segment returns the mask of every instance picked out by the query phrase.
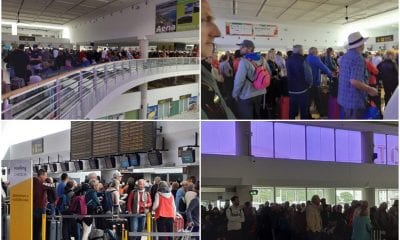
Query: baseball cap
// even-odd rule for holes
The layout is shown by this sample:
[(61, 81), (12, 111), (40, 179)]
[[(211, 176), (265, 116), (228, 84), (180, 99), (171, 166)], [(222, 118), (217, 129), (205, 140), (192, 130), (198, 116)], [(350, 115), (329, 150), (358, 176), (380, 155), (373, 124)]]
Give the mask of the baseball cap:
[(243, 40), (242, 43), (236, 45), (250, 48), (255, 48), (255, 46), (253, 42), (249, 40)]
[(115, 171), (113, 174), (113, 176), (114, 178), (119, 177), (123, 176), (122, 175), (119, 171)]

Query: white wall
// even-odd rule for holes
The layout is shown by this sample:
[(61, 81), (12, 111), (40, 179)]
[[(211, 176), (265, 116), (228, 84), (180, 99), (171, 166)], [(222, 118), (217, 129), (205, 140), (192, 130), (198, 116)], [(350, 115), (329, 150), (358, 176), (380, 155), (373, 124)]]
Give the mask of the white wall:
[(47, 163), (47, 156), (51, 156), (50, 162), (57, 162), (57, 155), (60, 154), (63, 156), (59, 159), (64, 161), (70, 159), (70, 130), (66, 130), (61, 132), (53, 134), (43, 137), (44, 141), (44, 153), (32, 155), (32, 141), (28, 141), (20, 143), (10, 146), (9, 151), (9, 159), (32, 159), (33, 163), (38, 163), (38, 158), (45, 159)]
[(208, 155), (202, 155), (202, 181), (204, 185), (230, 186), (241, 185), (287, 186), (329, 187), (392, 188), (398, 188), (398, 167), (369, 164), (358, 164), (296, 160), (281, 160), (262, 158), (255, 158), (254, 162), (247, 157)]
[[(139, 4), (140, 9), (125, 8), (122, 13), (118, 11), (110, 15), (98, 18), (95, 22), (87, 22), (76, 25), (69, 25), (72, 42), (77, 43), (116, 39), (137, 37), (140, 39), (146, 36), (155, 35), (156, 5), (169, 0), (160, 0), (156, 1), (148, 1), (147, 5), (143, 3)], [(165, 36), (170, 39), (183, 37), (193, 37), (193, 31), (187, 32), (180, 32), (164, 34), (156, 34), (157, 38), (161, 39)]]
[[(139, 92), (135, 92), (133, 93), (128, 93), (120, 95), (112, 100), (112, 101), (103, 108), (101, 112), (92, 118), (99, 118), (135, 110), (140, 109), (141, 93)], [(173, 101), (178, 100), (180, 96), (190, 94), (193, 96), (199, 96), (199, 83), (191, 83), (193, 84), (188, 84), (176, 86), (162, 88), (150, 90), (148, 92), (148, 106), (158, 105), (158, 100), (173, 98)]]

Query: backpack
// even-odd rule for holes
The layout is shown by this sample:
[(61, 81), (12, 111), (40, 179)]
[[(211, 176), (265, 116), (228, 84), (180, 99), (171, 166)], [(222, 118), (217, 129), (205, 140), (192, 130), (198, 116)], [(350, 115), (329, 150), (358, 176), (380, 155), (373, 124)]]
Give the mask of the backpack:
[(255, 89), (260, 90), (266, 89), (270, 84), (271, 79), (271, 75), (270, 74), (267, 70), (263, 64), (262, 64), (258, 66), (257, 65), (254, 61), (248, 60), (255, 68), (254, 71), (253, 80), (251, 80), (246, 76), (246, 77), (252, 84)]
[(178, 206), (179, 213), (180, 212), (186, 212), (186, 204), (183, 196), (179, 201)]
[(102, 203), (102, 207), (104, 212), (112, 211), (114, 205), (113, 202), (112, 193), (116, 191), (117, 190), (112, 190), (114, 191), (107, 191), (104, 193), (104, 197)]
[(86, 215), (87, 213), (87, 206), (86, 202), (85, 195), (81, 195), (77, 196), (74, 196), (71, 201), (71, 203), (69, 209), (70, 212), (79, 215)]
[(60, 213), (64, 213), (68, 211), (69, 207), (68, 202), (68, 198), (66, 194), (64, 194), (62, 195), (56, 199), (55, 204), (56, 208)]

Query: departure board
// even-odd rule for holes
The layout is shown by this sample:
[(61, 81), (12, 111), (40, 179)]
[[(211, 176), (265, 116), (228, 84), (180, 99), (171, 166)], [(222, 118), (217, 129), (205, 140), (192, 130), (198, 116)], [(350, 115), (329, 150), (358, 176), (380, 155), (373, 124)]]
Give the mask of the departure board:
[(71, 124), (71, 159), (75, 160), (78, 159), (87, 159), (91, 157), (92, 155), (92, 122), (86, 122), (72, 121)]

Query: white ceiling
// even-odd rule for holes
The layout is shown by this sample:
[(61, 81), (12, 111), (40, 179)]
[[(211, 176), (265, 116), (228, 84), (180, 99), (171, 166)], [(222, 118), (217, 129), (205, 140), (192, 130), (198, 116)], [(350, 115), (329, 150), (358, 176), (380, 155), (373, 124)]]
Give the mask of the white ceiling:
[[(216, 18), (230, 19), (257, 20), (261, 21), (304, 22), (324, 23), (335, 24), (341, 24), (346, 23), (345, 16), (345, 6), (349, 4), (348, 12), (349, 22), (369, 17), (381, 13), (398, 8), (398, 0), (266, 0), (263, 9), (264, 0), (214, 0), (209, 2)], [(236, 2), (236, 15), (233, 14), (234, 10), (234, 2)], [(256, 16), (261, 7), (262, 9), (258, 17)]]
[[(132, 6), (138, 7), (138, 3), (148, 2), (145, 0), (25, 0), (20, 11), (20, 21), (26, 23), (30, 23), (34, 22), (52, 24), (59, 24), (63, 25), (68, 23), (85, 21), (89, 21), (93, 19), (113, 13)], [(2, 0), (2, 19), (17, 20), (17, 13), (23, 0)]]

